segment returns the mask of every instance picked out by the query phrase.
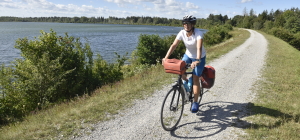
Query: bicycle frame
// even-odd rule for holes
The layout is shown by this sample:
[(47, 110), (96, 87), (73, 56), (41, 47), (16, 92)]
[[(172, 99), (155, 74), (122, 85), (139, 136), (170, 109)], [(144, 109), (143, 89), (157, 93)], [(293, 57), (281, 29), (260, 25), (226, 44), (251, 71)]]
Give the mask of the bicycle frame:
[[(189, 94), (183, 86), (182, 77), (182, 75), (179, 75), (175, 85), (173, 85), (173, 88), (178, 89), (180, 92), (182, 89), (184, 96), (184, 101), (187, 102), (192, 100), (193, 96), (192, 97), (193, 91), (193, 87), (190, 92)], [(192, 74), (192, 72), (185, 72), (186, 75)]]

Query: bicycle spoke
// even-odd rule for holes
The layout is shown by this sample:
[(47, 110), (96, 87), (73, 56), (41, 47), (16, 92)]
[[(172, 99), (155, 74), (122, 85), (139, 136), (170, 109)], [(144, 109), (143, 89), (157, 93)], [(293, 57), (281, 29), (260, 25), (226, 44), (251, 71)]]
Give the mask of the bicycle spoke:
[(179, 91), (175, 89), (171, 89), (166, 96), (162, 106), (161, 113), (161, 122), (164, 129), (168, 131), (175, 129), (179, 122), (181, 118), (183, 110), (183, 100), (182, 95)]

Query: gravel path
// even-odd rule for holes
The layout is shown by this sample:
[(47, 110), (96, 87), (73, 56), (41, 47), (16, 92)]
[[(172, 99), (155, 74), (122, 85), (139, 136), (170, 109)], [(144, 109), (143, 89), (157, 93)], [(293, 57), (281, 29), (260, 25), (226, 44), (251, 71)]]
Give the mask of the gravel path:
[(136, 139), (140, 140), (143, 139), (206, 139), (238, 139), (238, 134), (244, 134), (243, 127), (248, 123), (243, 118), (247, 116), (247, 105), (254, 99), (255, 95), (251, 89), (252, 86), (259, 77), (259, 73), (264, 64), (264, 59), (267, 52), (267, 42), (264, 36), (253, 30), (248, 30), (251, 34), (250, 38), (245, 43), (218, 59), (208, 64), (212, 66), (216, 69), (216, 78), (214, 87), (204, 94), (200, 111), (194, 114), (189, 111), (189, 105), (185, 107), (183, 116), (176, 130), (172, 132), (164, 131), (160, 123), (160, 113), (161, 105), (165, 95), (170, 88), (170, 85), (166, 86), (161, 90), (156, 92), (150, 97), (144, 100), (136, 101), (133, 107), (123, 111), (113, 120), (97, 124), (94, 125), (94, 130), (90, 132), (91, 134), (76, 139), (84, 139), (93, 140), (100, 139), (105, 140), (112, 139), (110, 140), (121, 139), (127, 140)]

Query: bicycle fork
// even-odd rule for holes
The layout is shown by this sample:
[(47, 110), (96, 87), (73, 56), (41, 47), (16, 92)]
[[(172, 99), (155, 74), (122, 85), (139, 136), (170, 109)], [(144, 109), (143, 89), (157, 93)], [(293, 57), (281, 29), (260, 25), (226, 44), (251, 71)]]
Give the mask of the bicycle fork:
[[(186, 90), (183, 86), (184, 85), (180, 84), (177, 83), (176, 81), (176, 84), (172, 87), (179, 90), (177, 91), (180, 91), (184, 96), (183, 101), (184, 99), (184, 103), (188, 103), (186, 102), (190, 101), (191, 95), (190, 93), (186, 91)], [(180, 85), (181, 85), (181, 87), (179, 86)]]

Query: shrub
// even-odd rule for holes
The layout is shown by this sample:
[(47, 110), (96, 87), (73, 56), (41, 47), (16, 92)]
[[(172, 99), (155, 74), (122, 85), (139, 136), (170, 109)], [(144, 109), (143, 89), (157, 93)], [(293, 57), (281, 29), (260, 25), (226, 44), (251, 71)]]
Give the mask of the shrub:
[[(156, 63), (161, 61), (162, 58), (164, 58), (169, 48), (173, 42), (176, 37), (175, 35), (167, 36), (166, 36), (162, 38), (158, 35), (147, 35), (143, 34), (139, 36), (139, 43), (137, 47), (137, 49), (134, 53), (134, 56), (132, 56), (137, 62), (139, 64), (156, 64)], [(175, 51), (174, 51), (170, 57), (171, 58), (179, 58), (183, 55), (185, 48), (182, 42), (181, 44), (179, 44)]]
[(22, 101), (23, 101), (21, 97), (22, 97), (18, 91), (18, 87), (15, 87), (15, 85), (13, 83), (14, 78), (12, 72), (13, 74), (13, 70), (11, 66), (5, 67), (3, 64), (0, 68), (0, 91), (1, 95), (0, 100), (0, 125), (3, 124), (17, 120), (16, 118), (21, 118), (25, 115), (23, 114), (24, 112), (25, 106), (22, 105)]
[(264, 26), (264, 31), (266, 32), (270, 31), (273, 27), (274, 26), (274, 22), (268, 20), (264, 23), (263, 28)]
[(291, 45), (297, 49), (300, 50), (300, 34), (294, 34), (290, 33), (287, 29), (281, 28), (272, 28), (272, 31), (271, 29), (270, 33), (279, 38), (283, 40)]
[(17, 40), (15, 47), (21, 50), (21, 55), (23, 58), (16, 61), (15, 67), (16, 69), (14, 74), (18, 80), (18, 85), (24, 94), (30, 96), (31, 103), (35, 104), (39, 103), (43, 105), (47, 102), (55, 102), (59, 100), (69, 99), (78, 95), (84, 95), (87, 78), (91, 76), (89, 72), (93, 61), (92, 58), (93, 54), (88, 44), (82, 44), (79, 40), (79, 38), (75, 39), (67, 35), (64, 37), (57, 36), (55, 32), (53, 30), (49, 33), (41, 31), (41, 36), (37, 40), (30, 41), (26, 38)]
[(261, 22), (254, 22), (253, 24), (253, 28), (256, 30), (261, 30), (259, 29), (263, 28), (263, 26)]
[(157, 59), (159, 59), (159, 57), (163, 52), (162, 39), (158, 36), (160, 35), (149, 35), (143, 34), (139, 36), (139, 42), (137, 48), (137, 57), (138, 55), (137, 61), (141, 64), (155, 64)]
[(294, 47), (299, 50), (300, 50), (300, 34), (296, 34), (292, 37), (294, 37), (289, 43)]
[(230, 38), (232, 36), (229, 33), (229, 31), (233, 29), (231, 25), (227, 24), (223, 26), (215, 26), (209, 29), (209, 33), (208, 31), (205, 35), (204, 42), (206, 47), (207, 47), (220, 43), (225, 40)]
[(21, 50), (22, 59), (18, 59), (9, 66), (7, 67), (4, 66), (0, 67), (0, 92), (3, 96), (0, 99), (0, 124), (11, 122), (22, 119), (27, 114), (30, 112), (45, 108), (49, 105), (59, 102), (71, 99), (74, 97), (82, 95), (86, 93), (91, 93), (95, 88), (100, 87), (105, 84), (121, 80), (123, 76), (121, 68), (127, 58), (117, 55), (117, 63), (109, 64), (98, 55), (98, 58), (94, 62), (92, 53), (89, 44), (83, 44), (79, 41), (80, 38), (69, 37), (67, 33), (66, 33), (65, 37), (57, 36), (55, 32), (53, 30), (49, 33), (42, 31), (40, 36), (34, 40), (29, 40), (25, 38), (17, 40), (15, 47)]
[(281, 28), (272, 28), (271, 33), (272, 34), (277, 37), (289, 43), (293, 38), (293, 36), (288, 30)]
[(96, 59), (94, 60), (94, 64), (92, 68), (93, 77), (92, 77), (94, 85), (93, 89), (97, 88), (110, 83), (115, 83), (113, 82), (119, 81), (123, 79), (122, 67), (127, 59), (124, 57), (120, 57), (120, 56), (116, 54), (118, 63), (108, 63), (98, 54)]

